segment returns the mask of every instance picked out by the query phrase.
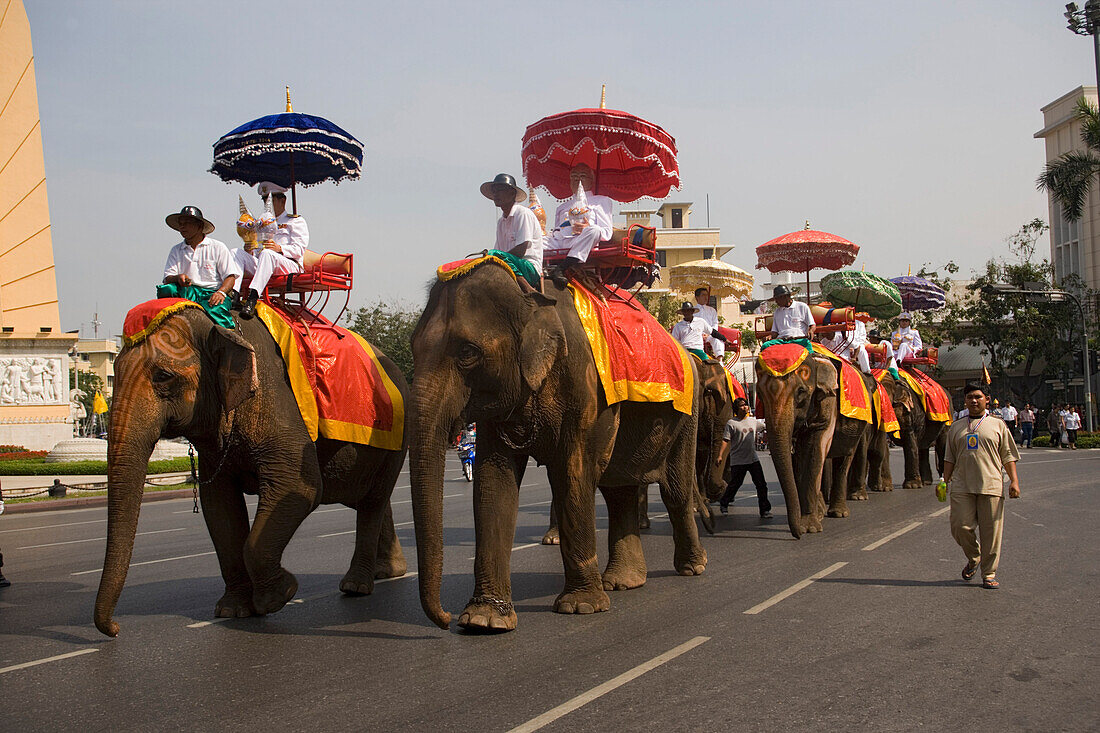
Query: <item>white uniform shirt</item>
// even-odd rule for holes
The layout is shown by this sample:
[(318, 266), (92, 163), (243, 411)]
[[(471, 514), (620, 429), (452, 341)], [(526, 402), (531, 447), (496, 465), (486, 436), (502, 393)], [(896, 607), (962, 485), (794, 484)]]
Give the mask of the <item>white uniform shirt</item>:
[(808, 305), (801, 301), (793, 300), (790, 306), (777, 308), (773, 315), (773, 330), (777, 333), (779, 338), (808, 338), (809, 328), (815, 324), (811, 310)]
[(226, 245), (209, 237), (205, 237), (194, 249), (185, 242), (178, 243), (170, 250), (164, 269), (164, 277), (174, 276), (182, 274), (187, 276), (195, 286), (214, 289), (219, 288), (228, 276), (234, 275), (239, 279), (242, 273)]
[(542, 273), (543, 249), (543, 237), (540, 224), (533, 211), (527, 207), (517, 203), (513, 205), (508, 215), (500, 218), (497, 223), (495, 248), (500, 251), (509, 252), (517, 246), (528, 241), (528, 248), (522, 258), (531, 262), (535, 267), (537, 272)]
[(852, 331), (844, 332), (836, 332), (831, 338), (823, 339), (821, 343), (838, 355), (849, 358), (852, 352), (857, 350), (868, 342), (866, 328), (862, 321), (856, 320)]
[(1001, 409), (1001, 418), (1010, 422), (1015, 422), (1018, 416), (1018, 410), (1011, 405), (1007, 405)]
[(911, 353), (915, 354), (923, 348), (923, 343), (918, 330), (910, 326), (911, 327), (899, 328), (892, 333), (891, 340), (895, 350), (898, 350), (902, 344), (908, 344)]
[(275, 236), (275, 241), (282, 249), (283, 255), (301, 264), (305, 251), (309, 245), (309, 236), (308, 227), (304, 218), (300, 216), (293, 216), (285, 212), (276, 218), (278, 230)]
[[(589, 224), (600, 229), (599, 241), (609, 240), (613, 234), (612, 201), (609, 197), (591, 194), (586, 194), (587, 203), (589, 208)], [(556, 210), (554, 222), (554, 238), (567, 239), (573, 236), (569, 215), (569, 210), (574, 206), (574, 201), (570, 199), (559, 205)]]
[(692, 349), (703, 350), (704, 344), (704, 334), (709, 332), (708, 327), (700, 318), (694, 318), (690, 321), (682, 320), (674, 325), (671, 332), (673, 337), (683, 345), (685, 349)]
[[(708, 328), (708, 334), (714, 331), (718, 326), (718, 315), (716, 310), (708, 305), (702, 305), (695, 303), (695, 319), (704, 321)], [(709, 339), (711, 346), (711, 350), (714, 357), (720, 360), (724, 355), (724, 344), (721, 340), (714, 338)]]

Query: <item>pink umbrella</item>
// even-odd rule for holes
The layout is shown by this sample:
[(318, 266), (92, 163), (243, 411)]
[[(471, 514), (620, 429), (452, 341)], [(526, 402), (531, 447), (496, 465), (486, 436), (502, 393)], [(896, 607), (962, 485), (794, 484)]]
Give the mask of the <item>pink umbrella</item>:
[(836, 270), (854, 262), (859, 252), (859, 246), (844, 238), (827, 232), (810, 229), (808, 220), (805, 229), (783, 235), (758, 246), (756, 250), (758, 257), (757, 267), (766, 269), (773, 273), (782, 272), (805, 272), (807, 277), (806, 300), (809, 304), (810, 279), (809, 274), (812, 269)]

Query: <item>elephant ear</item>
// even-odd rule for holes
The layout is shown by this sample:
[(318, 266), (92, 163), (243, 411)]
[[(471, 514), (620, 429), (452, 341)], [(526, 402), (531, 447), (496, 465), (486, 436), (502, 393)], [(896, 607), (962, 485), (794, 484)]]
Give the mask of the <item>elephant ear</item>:
[(824, 359), (814, 358), (811, 377), (812, 395), (806, 421), (811, 424), (827, 423), (829, 419), (824, 406), (827, 400), (832, 400), (834, 410), (839, 388), (839, 381), (838, 370), (831, 362)]
[(215, 325), (209, 336), (210, 353), (217, 367), (217, 380), (220, 393), (224, 401), (226, 411), (231, 411), (253, 395), (258, 387), (255, 350), (239, 333)]
[(531, 314), (523, 330), (520, 345), (520, 365), (522, 377), (530, 390), (535, 391), (540, 387), (559, 357), (565, 357), (568, 352), (561, 320), (557, 313), (555, 300), (537, 292), (532, 292), (525, 296), (529, 303)]

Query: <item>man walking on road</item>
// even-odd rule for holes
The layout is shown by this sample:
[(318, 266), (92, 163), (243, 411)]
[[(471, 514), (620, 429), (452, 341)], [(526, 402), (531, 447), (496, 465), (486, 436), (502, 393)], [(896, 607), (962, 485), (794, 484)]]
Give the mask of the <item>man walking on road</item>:
[(1034, 436), (1034, 430), (1036, 414), (1030, 403), (1026, 403), (1023, 410), (1019, 414), (1021, 432), (1020, 445), (1025, 445), (1029, 450), (1032, 446), (1032, 440)]
[(1004, 508), (1004, 490), (1002, 472), (1007, 471), (1010, 480), (1008, 497), (1019, 498), (1020, 490), (1016, 467), (1019, 456), (1018, 449), (1005, 423), (986, 414), (987, 397), (979, 384), (967, 384), (964, 392), (968, 413), (967, 419), (954, 422), (948, 432), (943, 479), (950, 483), (954, 481), (950, 494), (950, 523), (952, 534), (967, 556), (967, 563), (962, 572), (963, 580), (970, 580), (981, 569), (984, 588), (998, 589), (996, 575), (1002, 539)]
[(764, 421), (749, 416), (748, 402), (743, 398), (736, 398), (733, 403), (734, 418), (727, 422), (724, 431), (723, 445), (718, 460), (720, 464), (728, 459), (729, 463), (725, 471), (727, 478), (727, 487), (719, 501), (722, 514), (728, 513), (728, 505), (734, 501), (736, 493), (742, 484), (747, 473), (751, 476), (757, 491), (758, 505), (761, 519), (771, 519), (771, 504), (767, 497), (767, 485), (760, 462), (755, 450), (757, 432), (766, 429)]

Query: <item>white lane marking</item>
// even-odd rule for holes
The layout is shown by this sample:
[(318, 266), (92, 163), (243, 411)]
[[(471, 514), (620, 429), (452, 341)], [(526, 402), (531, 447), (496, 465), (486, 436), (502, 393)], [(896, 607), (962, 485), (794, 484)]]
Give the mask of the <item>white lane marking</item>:
[(1020, 460), (1019, 465), (1023, 467), (1044, 463), (1073, 461), (1094, 460), (1100, 460), (1100, 456), (1091, 456), (1087, 457), (1070, 457), (1053, 459), (1037, 460)]
[(90, 520), (77, 522), (59, 524), (18, 528), (12, 529), (0, 530), (0, 533), (18, 532), (36, 530), (65, 527), (95, 523), (100, 524), (104, 523), (107, 519)]
[[(354, 510), (350, 507), (344, 506), (336, 506), (323, 509), (317, 509), (310, 514), (316, 514), (332, 512)], [(412, 500), (391, 501), (391, 505), (410, 504)], [(459, 497), (463, 496), (466, 494), (457, 494), (443, 495), (443, 499)], [(173, 514), (180, 514), (193, 513), (193, 510), (186, 510), (182, 511), (173, 512)]]
[(548, 505), (552, 503), (552, 500), (548, 500), (546, 501), (538, 502), (519, 506), (518, 509), (522, 509), (534, 507), (539, 506)]
[(946, 506), (928, 515), (930, 517), (937, 517), (942, 515), (950, 511), (950, 506)]
[[(446, 494), (442, 497), (443, 499), (461, 497), (466, 495), (463, 493), (456, 493), (454, 494)], [(409, 500), (400, 500), (402, 501), (391, 502), (391, 505), (408, 504), (412, 502), (410, 498)]]
[[(106, 540), (106, 537), (94, 538), (59, 542), (28, 546), (17, 547), (17, 549), (33, 549), (63, 545)], [(180, 531), (184, 531), (190, 528), (175, 528), (169, 529), (142, 532), (138, 532), (137, 536), (156, 534)]]
[[(535, 542), (526, 544), (514, 546), (511, 549), (511, 553), (516, 551), (533, 547), (541, 546), (543, 544), (540, 542)], [(468, 558), (468, 560), (475, 560), (477, 556), (473, 556)]]
[[(232, 620), (231, 618), (222, 617), (213, 619), (189, 624), (185, 628), (202, 628)], [(339, 594), (326, 593), (305, 598), (292, 600), (286, 605), (297, 604), (302, 604), (314, 600)], [(375, 585), (392, 581), (416, 577), (419, 573), (414, 571), (401, 576), (375, 580)]]
[(917, 521), (870, 544), (861, 549), (864, 551), (871, 551), (904, 534), (922, 525), (922, 522)]
[(570, 713), (648, 672), (708, 641), (710, 637), (698, 636), (648, 661), (635, 667), (596, 687), (562, 704), (523, 724), (512, 729), (508, 733), (531, 733)]
[[(136, 563), (131, 563), (130, 568), (139, 566), (155, 564), (172, 561), (193, 558), (217, 554), (213, 551), (207, 552), (147, 561)], [(88, 574), (101, 573), (102, 569), (96, 569), (71, 573), (72, 576), (78, 576)]]
[(815, 581), (832, 573), (848, 564), (847, 562), (837, 562), (825, 569), (795, 584), (775, 595), (763, 602), (743, 612), (745, 615), (756, 615), (810, 585)]
[(51, 662), (65, 659), (96, 652), (100, 649), (96, 648), (87, 648), (80, 650), (32, 661), (1, 668), (0, 669), (0, 674), (24, 669)]
[[(325, 538), (350, 534), (355, 533), (356, 529), (320, 535), (317, 538)], [(394, 524), (394, 527), (402, 527), (414, 524), (413, 520), (408, 522), (398, 523)]]

